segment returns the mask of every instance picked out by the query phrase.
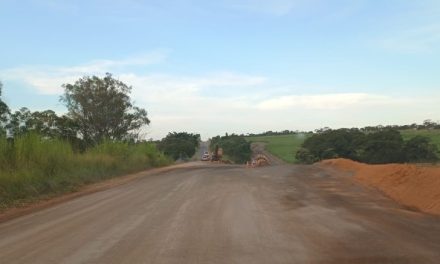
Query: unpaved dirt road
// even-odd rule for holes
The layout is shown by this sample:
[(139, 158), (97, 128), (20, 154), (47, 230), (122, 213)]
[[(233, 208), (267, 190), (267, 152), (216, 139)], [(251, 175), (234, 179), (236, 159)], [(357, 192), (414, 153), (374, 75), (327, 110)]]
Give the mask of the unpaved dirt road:
[(236, 166), (201, 164), (195, 167), (149, 175), (111, 189), (81, 197), (45, 210), (0, 224), (0, 263), (204, 263), (406, 263), (440, 263), (440, 218), (406, 210), (373, 190), (369, 190), (353, 183), (349, 175), (344, 175), (316, 166), (303, 166), (283, 165), (252, 169)]

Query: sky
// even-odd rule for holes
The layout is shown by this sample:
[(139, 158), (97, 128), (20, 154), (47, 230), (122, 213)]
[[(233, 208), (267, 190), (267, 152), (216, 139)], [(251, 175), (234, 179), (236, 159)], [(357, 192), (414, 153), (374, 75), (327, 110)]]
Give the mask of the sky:
[(132, 87), (131, 96), (136, 105), (146, 109), (152, 122), (144, 131), (144, 137), (158, 139), (173, 131), (200, 133), (204, 139), (224, 133), (256, 133), (271, 130), (312, 130), (324, 127), (357, 127), (377, 125), (422, 123), (424, 119), (440, 120), (440, 0), (220, 0), (216, 1), (188, 0), (0, 0), (0, 81), (4, 84), (2, 98), (14, 111), (24, 106), (34, 111), (52, 109), (61, 114), (66, 113), (66, 107), (58, 100), (63, 91), (62, 84), (71, 83), (83, 76), (102, 76), (107, 72)]

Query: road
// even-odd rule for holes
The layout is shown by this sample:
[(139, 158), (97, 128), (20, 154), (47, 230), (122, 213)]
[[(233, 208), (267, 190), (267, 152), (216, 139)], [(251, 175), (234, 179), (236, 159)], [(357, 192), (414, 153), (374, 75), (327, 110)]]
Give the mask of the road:
[(117, 187), (80, 197), (53, 207), (0, 224), (0, 263), (198, 263), (394, 263), (440, 263), (440, 218), (404, 209), (376, 191), (355, 184), (350, 177), (318, 166), (305, 166), (283, 165), (252, 169), (241, 166), (215, 165), (198, 162), (192, 167), (143, 176)]

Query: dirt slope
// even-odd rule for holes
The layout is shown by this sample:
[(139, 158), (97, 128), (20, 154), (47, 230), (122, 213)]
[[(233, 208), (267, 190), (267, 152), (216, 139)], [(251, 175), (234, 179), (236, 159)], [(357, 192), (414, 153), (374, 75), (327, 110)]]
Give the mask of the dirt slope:
[(432, 214), (440, 215), (440, 167), (436, 166), (403, 164), (368, 165), (345, 159), (334, 159), (324, 161), (321, 163), (335, 167), (342, 170), (351, 171), (355, 172), (355, 179), (366, 185), (376, 187), (390, 197), (403, 205), (417, 209)]
[(260, 154), (264, 155), (268, 158), (271, 165), (282, 165), (287, 163), (283, 161), (283, 160), (272, 154), (268, 151), (266, 149), (266, 143), (260, 142), (252, 142), (251, 145), (252, 152), (254, 157)]

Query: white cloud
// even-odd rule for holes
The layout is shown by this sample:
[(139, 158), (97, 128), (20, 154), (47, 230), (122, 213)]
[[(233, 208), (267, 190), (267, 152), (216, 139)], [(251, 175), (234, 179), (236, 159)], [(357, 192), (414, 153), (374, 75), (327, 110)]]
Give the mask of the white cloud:
[(230, 72), (207, 73), (194, 76), (151, 73), (147, 74), (136, 73), (130, 70), (132, 65), (146, 65), (162, 61), (166, 57), (160, 54), (119, 60), (101, 60), (70, 67), (32, 67), (18, 68), (0, 71), (1, 75), (6, 76), (10, 79), (23, 80), (42, 94), (62, 94), (61, 84), (73, 82), (85, 74), (94, 74), (101, 75), (107, 71), (116, 70), (115, 77), (132, 86), (132, 97), (137, 105), (146, 109), (152, 122), (151, 126), (147, 127), (148, 137), (161, 138), (171, 131), (185, 131), (201, 133), (206, 138), (227, 132), (241, 133), (290, 129), (310, 130), (326, 126), (334, 127), (400, 123), (412, 123), (440, 115), (440, 101), (434, 95), (430, 98), (416, 97), (394, 97), (382, 94), (348, 92), (344, 93), (297, 94), (293, 88), (274, 88), (270, 80), (264, 77)]
[[(178, 102), (182, 102), (185, 104), (191, 104), (191, 102), (207, 101), (207, 98), (214, 98), (214, 100), (224, 100), (229, 97), (233, 97), (240, 93), (237, 89), (245, 89), (249, 87), (254, 87), (265, 83), (266, 79), (263, 77), (224, 72), (212, 73), (201, 76), (181, 76), (162, 74), (153, 74), (139, 75), (131, 73), (121, 74), (117, 76), (122, 81), (133, 86), (133, 97), (138, 101), (149, 103), (168, 103), (173, 106)], [(218, 94), (220, 90), (227, 91), (219, 96), (215, 96), (212, 94)]]
[(362, 105), (368, 105), (387, 104), (394, 100), (390, 98), (382, 95), (376, 95), (364, 93), (336, 93), (334, 94), (302, 95), (290, 95), (273, 98), (263, 101), (258, 104), (258, 108), (265, 110), (282, 110), (290, 108), (320, 109), (325, 110), (340, 109)]
[(392, 51), (401, 52), (415, 53), (422, 52), (430, 52), (438, 48), (440, 43), (440, 24), (434, 24), (422, 27), (409, 29), (392, 34), (381, 39), (377, 41), (378, 45), (384, 48)]
[(107, 72), (111, 72), (118, 71), (128, 66), (142, 66), (160, 63), (166, 59), (168, 55), (168, 50), (158, 50), (149, 53), (141, 54), (132, 57), (119, 60), (95, 60), (84, 64), (67, 67), (43, 66), (36, 66), (22, 67), (3, 70), (0, 70), (0, 73), (5, 80), (18, 80), (23, 81), (31, 86), (36, 88), (40, 93), (51, 95), (61, 94), (63, 90), (61, 85), (65, 83), (72, 83), (79, 78), (85, 75), (101, 75)]

